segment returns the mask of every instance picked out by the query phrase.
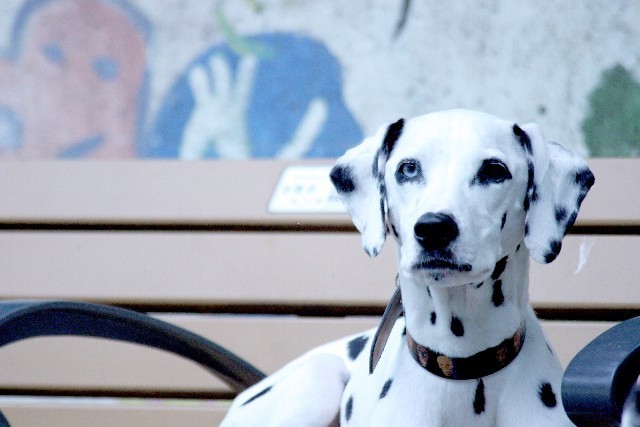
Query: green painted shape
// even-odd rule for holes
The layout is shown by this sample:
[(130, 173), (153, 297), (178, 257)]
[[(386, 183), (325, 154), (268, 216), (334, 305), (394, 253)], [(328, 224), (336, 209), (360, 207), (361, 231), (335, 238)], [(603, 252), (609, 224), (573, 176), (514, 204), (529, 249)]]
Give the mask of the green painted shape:
[(638, 157), (640, 153), (640, 85), (635, 80), (630, 72), (622, 66), (618, 64), (602, 74), (600, 85), (589, 95), (590, 113), (581, 124), (585, 140), (592, 157)]

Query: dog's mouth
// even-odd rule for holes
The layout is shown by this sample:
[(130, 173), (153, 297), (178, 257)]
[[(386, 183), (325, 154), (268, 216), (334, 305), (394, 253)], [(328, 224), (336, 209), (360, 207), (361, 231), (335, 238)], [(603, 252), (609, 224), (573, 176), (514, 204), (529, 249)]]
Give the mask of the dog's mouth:
[(472, 270), (471, 264), (465, 263), (458, 263), (452, 258), (430, 257), (426, 257), (413, 264), (413, 270), (443, 270), (457, 272), (468, 272)]

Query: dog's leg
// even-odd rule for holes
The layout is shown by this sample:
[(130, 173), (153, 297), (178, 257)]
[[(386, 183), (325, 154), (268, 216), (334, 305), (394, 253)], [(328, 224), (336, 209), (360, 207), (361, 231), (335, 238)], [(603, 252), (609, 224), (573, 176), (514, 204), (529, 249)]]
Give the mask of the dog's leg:
[(324, 427), (337, 424), (340, 402), (345, 387), (350, 378), (351, 369), (356, 358), (361, 354), (368, 354), (366, 347), (374, 330), (364, 334), (345, 338), (315, 349), (293, 361), (272, 375), (238, 395), (221, 426), (225, 427), (255, 425), (268, 426), (313, 426)]

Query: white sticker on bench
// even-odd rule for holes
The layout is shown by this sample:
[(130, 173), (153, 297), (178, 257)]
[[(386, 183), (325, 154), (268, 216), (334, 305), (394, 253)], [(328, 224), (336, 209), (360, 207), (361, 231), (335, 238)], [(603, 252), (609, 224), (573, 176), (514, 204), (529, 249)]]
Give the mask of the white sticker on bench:
[(294, 165), (285, 168), (271, 198), (268, 209), (269, 213), (345, 213), (346, 210), (329, 179), (329, 175), (332, 165), (321, 165), (307, 166)]

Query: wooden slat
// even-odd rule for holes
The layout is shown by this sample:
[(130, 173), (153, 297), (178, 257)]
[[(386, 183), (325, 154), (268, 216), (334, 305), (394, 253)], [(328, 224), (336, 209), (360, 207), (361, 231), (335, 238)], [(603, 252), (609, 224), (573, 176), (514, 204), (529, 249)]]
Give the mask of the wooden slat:
[[(2, 232), (0, 238), (0, 298), (32, 298), (88, 300), (122, 304), (217, 305), (240, 304), (270, 304), (358, 306), (385, 306), (393, 290), (396, 271), (394, 244), (390, 241), (378, 259), (369, 259), (360, 248), (359, 236), (353, 233), (102, 233)], [(538, 308), (640, 308), (640, 294), (637, 281), (640, 276), (640, 236), (571, 236), (565, 239), (559, 259), (548, 265), (538, 265), (532, 261), (530, 293), (532, 303)]]
[[(90, 224), (100, 223), (173, 224), (286, 224), (293, 227), (328, 225), (333, 226), (351, 226), (347, 215), (327, 214), (274, 215), (267, 212), (268, 202), (283, 169), (289, 164), (332, 164), (334, 160), (289, 162), (270, 160), (179, 162), (172, 161), (114, 162), (0, 162), (0, 223), (28, 222)], [(640, 225), (640, 200), (637, 196), (634, 183), (640, 182), (640, 159), (591, 159), (590, 163), (596, 177), (596, 184), (586, 200), (577, 225)]]
[(43, 401), (37, 400), (8, 400), (0, 398), (0, 407), (12, 426), (47, 427), (89, 426), (94, 427), (133, 426), (176, 427), (188, 426), (193, 427), (210, 427), (219, 425), (228, 409), (228, 403), (215, 401), (207, 402), (194, 402), (162, 401), (152, 400), (148, 401), (134, 400), (106, 401), (102, 399), (90, 399), (82, 401), (59, 400), (47, 399)]
[[(81, 390), (85, 389), (155, 391), (165, 392), (178, 390), (200, 393), (231, 392), (226, 386), (201, 367), (171, 354), (130, 344), (85, 338), (62, 337), (25, 340), (0, 349), (0, 366), (13, 368), (0, 370), (0, 388)], [(229, 349), (266, 372), (273, 372), (288, 361), (321, 344), (368, 329), (377, 323), (377, 318), (299, 318), (292, 316), (249, 316), (161, 315), (161, 319), (170, 321), (206, 337)]]
[[(0, 366), (11, 367), (0, 371), (0, 388), (21, 389), (25, 390), (36, 389), (143, 391), (153, 390), (163, 392), (176, 391), (202, 393), (230, 391), (224, 385), (198, 366), (169, 354), (132, 345), (93, 339), (64, 337), (60, 338), (41, 338), (17, 343), (0, 349)], [(374, 327), (379, 319), (370, 317), (337, 319), (278, 316), (259, 317), (239, 316), (162, 315), (161, 318), (194, 331), (224, 346), (270, 374), (289, 361), (318, 345)], [(615, 324), (610, 322), (543, 321), (543, 326), (564, 367), (585, 344)]]
[(640, 310), (640, 236), (572, 236), (564, 240), (562, 251), (557, 260), (547, 265), (541, 265), (532, 261), (531, 274), (530, 297), (535, 307), (546, 308), (606, 309), (611, 308)]
[(617, 324), (616, 322), (575, 321), (541, 321), (543, 329), (550, 345), (558, 357), (563, 367), (566, 368), (575, 355), (591, 341), (599, 335)]
[[(345, 215), (337, 214), (307, 215), (271, 214), (267, 212), (268, 203), (283, 170), (290, 162), (270, 160), (253, 160), (249, 161), (216, 161), (194, 162), (157, 161), (121, 162), (72, 162), (62, 161), (40, 162), (0, 162), (0, 201), (0, 222), (7, 223), (17, 222), (91, 224), (185, 224), (190, 225), (233, 224), (254, 225), (287, 224), (296, 227), (307, 225), (350, 225)], [(329, 164), (333, 161), (310, 161), (303, 162), (310, 165)]]
[(637, 193), (636, 183), (640, 182), (640, 159), (590, 159), (589, 164), (596, 178), (596, 182), (583, 204), (576, 225), (597, 225), (636, 226), (640, 225), (640, 198)]
[(80, 299), (132, 303), (232, 304), (236, 303), (255, 304), (379, 304), (393, 292), (395, 274), (392, 251), (388, 251), (379, 262), (371, 261), (360, 248), (359, 237), (351, 233), (19, 233), (7, 232), (0, 235), (0, 298), (39, 298)]

